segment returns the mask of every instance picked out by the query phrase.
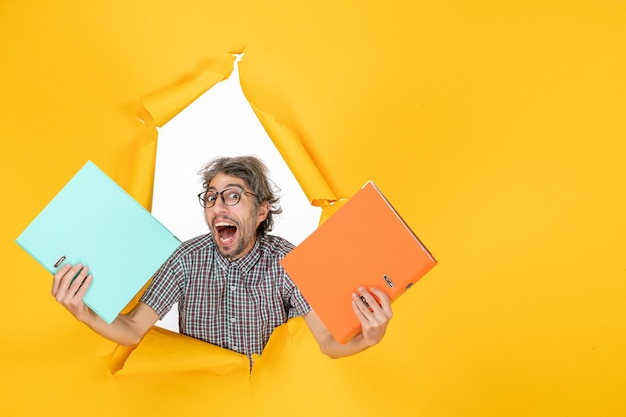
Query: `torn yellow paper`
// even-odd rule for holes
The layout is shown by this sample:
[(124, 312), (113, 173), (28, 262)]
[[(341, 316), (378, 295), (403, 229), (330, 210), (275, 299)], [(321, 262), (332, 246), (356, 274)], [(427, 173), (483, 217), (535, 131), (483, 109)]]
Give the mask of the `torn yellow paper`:
[(298, 180), (303, 190), (312, 204), (323, 208), (337, 199), (307, 152), (300, 139), (294, 131), (287, 126), (279, 123), (273, 115), (264, 112), (252, 103), (250, 103), (256, 114), (286, 162)]
[(112, 359), (112, 372), (122, 374), (139, 374), (181, 372), (210, 372), (221, 375), (240, 372), (238, 373), (249, 374), (249, 360), (245, 355), (221, 348), (196, 339), (160, 328), (155, 327), (147, 334), (138, 346), (131, 348), (118, 347)]
[(215, 84), (223, 80), (229, 76), (232, 70), (236, 55), (232, 54), (223, 54), (220, 60), (212, 63), (211, 69), (202, 72), (190, 80), (185, 81), (147, 97), (143, 101), (144, 106), (151, 116), (157, 126), (161, 127), (191, 103)]
[[(66, 416), (181, 415), (329, 415), (363, 416), (380, 415), (447, 417), (626, 415), (626, 336), (625, 223), (626, 109), (626, 17), (622, 0), (440, 2), (436, 1), (338, 2), (259, 2), (155, 1), (57, 2), (1, 2), (0, 27), (4, 63), (0, 67), (0, 108), (3, 209), (0, 246), (5, 269), (2, 333), (0, 415), (46, 415), (58, 403)], [(50, 278), (15, 245), (14, 239), (67, 177), (90, 158), (148, 206), (157, 122), (138, 114), (144, 98), (186, 82), (196, 92), (213, 83), (209, 76), (194, 87), (191, 81), (204, 72), (227, 73), (205, 64), (246, 44), (245, 90), (252, 103), (296, 132), (325, 183), (309, 197), (328, 201), (349, 196), (367, 180), (373, 178), (442, 263), (440, 268), (394, 305), (394, 317), (382, 344), (358, 356), (334, 361), (323, 357), (307, 332), (279, 332), (252, 377), (256, 382), (210, 372), (110, 373), (110, 358), (115, 346), (76, 321), (50, 297)], [(153, 110), (161, 125), (172, 117), (169, 105)], [(189, 102), (196, 93), (184, 94), (173, 102)]]

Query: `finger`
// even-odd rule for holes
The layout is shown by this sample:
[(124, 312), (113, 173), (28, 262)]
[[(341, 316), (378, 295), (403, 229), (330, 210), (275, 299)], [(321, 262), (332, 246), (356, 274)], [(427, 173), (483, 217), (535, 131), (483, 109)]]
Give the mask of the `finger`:
[(74, 278), (78, 273), (83, 266), (79, 264), (73, 266), (68, 264), (58, 271), (55, 275), (55, 279), (59, 278), (56, 282), (56, 291), (55, 296), (58, 302), (65, 298), (71, 283)]
[(60, 286), (60, 283), (62, 279), (72, 267), (70, 264), (64, 264), (53, 276), (53, 280), (52, 289), (51, 291), (53, 296), (56, 296)]
[(87, 275), (83, 281), (81, 283), (79, 288), (74, 295), (74, 297), (80, 299), (81, 301), (84, 297), (84, 296), (89, 288), (93, 279), (93, 275)]
[(89, 269), (85, 266), (80, 269), (78, 274), (73, 277), (68, 289), (68, 297), (74, 297), (80, 289), (88, 275)]
[(372, 317), (371, 307), (364, 296), (359, 293), (352, 293), (352, 305), (355, 312), (361, 321), (363, 323), (367, 323)]
[(370, 312), (374, 312), (380, 309), (380, 304), (377, 298), (368, 291), (363, 287), (358, 288), (358, 294), (363, 303), (367, 306)]
[[(360, 297), (369, 307), (369, 313), (364, 313), (370, 323), (374, 325), (383, 325), (388, 322), (391, 317), (390, 305), (388, 296), (381, 290), (376, 288), (373, 295), (364, 288), (360, 286), (359, 291)], [(377, 296), (381, 296), (381, 301), (378, 300)]]
[(378, 288), (373, 287), (369, 290), (376, 296), (378, 300), (378, 304), (379, 304), (386, 317), (390, 319), (393, 315), (390, 298), (385, 292)]
[(86, 276), (86, 272), (82, 264), (76, 264), (69, 269), (64, 275), (62, 275), (59, 281), (56, 297), (57, 301), (62, 302), (70, 297), (78, 290), (80, 285)]
[(363, 306), (363, 302), (353, 293), (352, 307), (355, 314), (361, 323), (362, 326), (365, 326), (369, 324), (369, 319), (365, 315), (365, 309), (370, 315), (369, 309), (367, 309)]

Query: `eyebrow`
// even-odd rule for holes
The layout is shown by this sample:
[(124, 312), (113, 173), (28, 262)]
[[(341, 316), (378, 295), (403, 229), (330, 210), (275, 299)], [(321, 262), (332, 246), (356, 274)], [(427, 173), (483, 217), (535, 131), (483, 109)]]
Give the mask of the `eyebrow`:
[[(242, 189), (244, 191), (246, 191), (245, 187), (242, 185), (234, 183), (229, 183), (231, 184), (227, 184), (222, 190), (222, 191), (234, 187)], [(217, 188), (213, 186), (209, 186), (207, 190), (217, 190)]]

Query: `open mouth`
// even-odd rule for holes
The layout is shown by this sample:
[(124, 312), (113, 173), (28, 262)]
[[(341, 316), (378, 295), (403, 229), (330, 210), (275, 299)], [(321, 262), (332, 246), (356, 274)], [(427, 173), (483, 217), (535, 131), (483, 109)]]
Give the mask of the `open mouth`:
[(237, 227), (234, 223), (225, 220), (215, 221), (215, 228), (217, 235), (217, 239), (220, 244), (224, 246), (228, 246), (232, 244), (235, 240), (235, 236), (237, 231)]

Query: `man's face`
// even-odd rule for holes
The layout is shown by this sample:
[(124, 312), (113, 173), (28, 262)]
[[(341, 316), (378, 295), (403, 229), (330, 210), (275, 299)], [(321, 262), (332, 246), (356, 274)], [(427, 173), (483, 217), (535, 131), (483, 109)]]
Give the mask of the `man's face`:
[[(255, 206), (254, 196), (244, 192), (242, 192), (238, 204), (230, 206), (224, 204), (221, 195), (217, 197), (214, 206), (205, 209), (206, 220), (220, 252), (223, 256), (235, 260), (240, 258), (249, 252), (255, 244), (256, 238), (256, 230), (259, 224), (267, 217), (269, 206), (267, 202), (262, 203), (258, 209)], [(250, 191), (242, 179), (223, 174), (218, 174), (211, 181), (207, 191), (218, 192), (228, 189), (238, 192), (241, 190)]]

